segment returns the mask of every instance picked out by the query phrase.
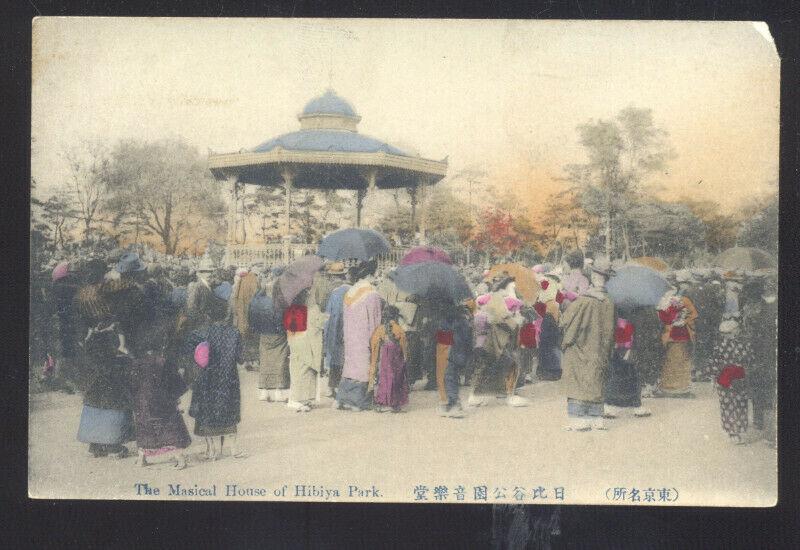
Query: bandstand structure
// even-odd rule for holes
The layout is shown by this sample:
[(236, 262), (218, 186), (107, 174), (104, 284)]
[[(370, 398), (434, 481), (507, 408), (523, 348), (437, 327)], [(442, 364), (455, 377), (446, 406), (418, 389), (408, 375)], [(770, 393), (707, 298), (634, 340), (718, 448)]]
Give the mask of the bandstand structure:
[(268, 140), (250, 150), (233, 153), (210, 155), (208, 162), (209, 168), (216, 180), (225, 182), (230, 196), (228, 216), (227, 263), (236, 263), (240, 245), (237, 241), (236, 226), (243, 186), (248, 184), (282, 188), (284, 192), (283, 238), (281, 256), (284, 261), (291, 259), (293, 252), (291, 229), (292, 193), (294, 189), (350, 190), (355, 193), (356, 226), (361, 226), (363, 206), (366, 198), (377, 190), (402, 188), (408, 190), (411, 206), (411, 224), (420, 243), (425, 243), (425, 219), (426, 189), (446, 177), (447, 160), (436, 161), (413, 155), (382, 141), (359, 133), (357, 127), (361, 118), (349, 102), (329, 90), (324, 94), (309, 101), (299, 115), (300, 129)]

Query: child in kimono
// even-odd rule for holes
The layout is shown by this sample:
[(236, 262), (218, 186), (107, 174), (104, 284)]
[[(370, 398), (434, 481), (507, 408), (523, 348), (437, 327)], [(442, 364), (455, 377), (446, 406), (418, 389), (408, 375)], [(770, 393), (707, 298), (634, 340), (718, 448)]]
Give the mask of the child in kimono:
[(395, 413), (402, 411), (402, 407), (408, 403), (409, 386), (407, 376), (407, 369), (408, 349), (406, 335), (399, 323), (400, 315), (397, 307), (389, 305), (384, 308), (381, 317), (381, 324), (375, 329), (370, 340), (371, 358), (368, 391), (374, 388), (377, 373), (377, 387), (374, 393), (375, 410), (380, 413), (389, 410)]
[(719, 328), (721, 337), (715, 347), (712, 363), (720, 405), (721, 421), (723, 429), (729, 436), (731, 443), (738, 445), (744, 443), (743, 436), (748, 427), (748, 405), (749, 393), (746, 386), (746, 377), (748, 369), (752, 366), (753, 357), (749, 342), (740, 336), (740, 330), (739, 323), (733, 319), (729, 319), (722, 322)]

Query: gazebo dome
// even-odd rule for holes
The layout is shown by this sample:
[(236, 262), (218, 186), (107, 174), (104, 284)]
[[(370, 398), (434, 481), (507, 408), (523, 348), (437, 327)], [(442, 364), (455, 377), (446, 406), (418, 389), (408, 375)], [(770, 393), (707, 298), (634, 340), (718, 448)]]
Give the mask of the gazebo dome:
[(350, 103), (336, 94), (332, 89), (328, 89), (323, 95), (312, 99), (305, 106), (298, 118), (301, 124), (301, 130), (317, 130), (321, 129), (332, 130), (340, 130), (352, 132), (357, 132), (357, 123), (361, 120)]
[(346, 100), (338, 96), (332, 89), (328, 89), (323, 95), (311, 99), (305, 106), (302, 112), (301, 117), (312, 115), (336, 115), (356, 118), (357, 114), (351, 104)]

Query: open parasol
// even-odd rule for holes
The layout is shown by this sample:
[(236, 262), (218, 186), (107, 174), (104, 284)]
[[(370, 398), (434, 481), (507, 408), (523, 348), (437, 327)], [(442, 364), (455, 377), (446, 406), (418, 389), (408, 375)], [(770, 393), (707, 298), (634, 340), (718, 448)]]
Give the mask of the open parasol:
[(428, 261), (399, 267), (392, 273), (392, 278), (398, 289), (411, 295), (430, 300), (460, 303), (473, 297), (472, 292), (465, 278), (455, 268), (450, 265), (438, 262)]
[(386, 238), (379, 232), (371, 229), (353, 228), (348, 228), (335, 231), (323, 237), (319, 244), (318, 255), (324, 258), (332, 260), (354, 260), (366, 261), (389, 252), (390, 245)]
[(439, 248), (430, 246), (419, 246), (413, 248), (407, 252), (401, 260), (400, 265), (402, 266), (429, 261), (435, 261), (447, 264), (451, 264), (453, 263), (447, 252)]
[(289, 264), (275, 282), (273, 288), (273, 300), (278, 307), (282, 310), (289, 306), (296, 297), (301, 291), (310, 287), (313, 281), (313, 277), (321, 268), (323, 264), (323, 260), (319, 256), (313, 255), (307, 255)]
[(772, 269), (776, 267), (776, 262), (773, 256), (767, 252), (758, 248), (740, 247), (733, 247), (722, 252), (715, 258), (714, 262), (716, 266), (727, 270), (754, 271), (765, 269)]
[(618, 306), (636, 307), (657, 305), (670, 286), (664, 277), (656, 271), (648, 267), (636, 265), (629, 265), (619, 268), (606, 284), (606, 289), (613, 302)]
[(649, 268), (658, 272), (665, 272), (670, 269), (668, 264), (663, 260), (656, 257), (646, 256), (644, 257), (634, 258), (630, 260), (630, 262), (636, 264)]
[(529, 268), (521, 264), (513, 263), (505, 263), (492, 266), (484, 278), (491, 279), (501, 274), (505, 273), (514, 279), (517, 293), (529, 306), (536, 302), (540, 288), (539, 284), (536, 279), (535, 273)]

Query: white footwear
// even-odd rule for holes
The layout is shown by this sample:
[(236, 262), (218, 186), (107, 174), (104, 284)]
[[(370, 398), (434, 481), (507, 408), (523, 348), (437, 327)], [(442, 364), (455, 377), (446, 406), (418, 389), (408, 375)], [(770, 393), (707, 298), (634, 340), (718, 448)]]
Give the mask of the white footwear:
[(640, 418), (648, 417), (652, 415), (651, 411), (648, 409), (643, 407), (639, 407), (634, 410), (634, 416)]
[(270, 399), (269, 390), (265, 389), (259, 389), (258, 392), (258, 399), (261, 401), (269, 401)]
[(187, 463), (185, 455), (183, 453), (179, 453), (176, 457), (176, 462), (174, 466), (175, 469), (180, 470), (184, 469), (187, 467)]
[(622, 408), (612, 405), (605, 404), (604, 409), (603, 418), (613, 419), (617, 418), (621, 414)]
[(591, 427), (593, 430), (606, 431), (607, 431), (608, 428), (604, 425), (603, 418), (601, 417), (594, 417), (590, 422)]
[(507, 405), (513, 407), (524, 407), (529, 405), (530, 401), (527, 399), (518, 395), (511, 395), (507, 397), (506, 402)]
[(588, 420), (583, 418), (571, 418), (569, 424), (565, 428), (566, 431), (571, 431), (582, 432), (591, 431), (592, 427)]
[(469, 407), (479, 407), (483, 405), (485, 401), (483, 397), (471, 394), (466, 402)]
[(291, 401), (287, 401), (287, 408), (299, 412), (306, 412), (310, 411), (310, 407), (306, 404), (299, 402), (289, 400)]
[(279, 402), (289, 402), (289, 389), (274, 389), (274, 401)]

